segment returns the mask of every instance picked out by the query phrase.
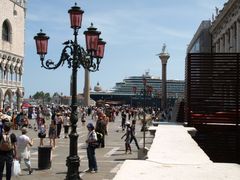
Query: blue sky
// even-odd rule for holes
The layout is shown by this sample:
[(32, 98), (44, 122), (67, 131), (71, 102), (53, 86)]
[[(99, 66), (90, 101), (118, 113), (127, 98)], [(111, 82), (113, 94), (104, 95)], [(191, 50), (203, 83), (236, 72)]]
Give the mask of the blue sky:
[[(23, 84), (25, 88), (25, 98), (36, 93), (34, 92), (41, 91), (52, 93), (57, 92), (66, 95), (70, 95), (70, 80), (71, 70), (66, 65), (55, 70), (47, 70), (41, 67), (39, 57), (36, 53), (35, 44), (33, 38), (41, 29), (50, 36), (48, 53), (45, 59), (52, 59), (58, 61), (63, 47), (62, 43), (73, 38), (72, 34), (72, 30), (69, 25), (69, 19), (68, 10), (73, 6), (75, 2), (85, 11), (83, 18), (82, 27), (79, 32), (78, 42), (85, 48), (85, 39), (83, 32), (89, 27), (91, 22), (102, 32), (101, 37), (107, 42), (105, 52), (105, 56), (100, 65), (100, 71), (90, 74), (91, 80), (90, 84), (92, 88), (99, 82), (103, 89), (111, 89), (118, 82), (131, 75), (140, 75), (149, 70), (151, 75), (161, 77), (161, 63), (156, 54), (160, 53), (162, 48), (163, 43), (166, 43), (170, 57), (167, 67), (167, 79), (184, 79), (186, 49), (193, 36), (202, 20), (209, 20), (215, 12), (215, 6), (222, 10), (223, 4), (228, 0), (122, 0), (120, 1), (108, 0), (29, 0), (27, 4), (25, 39), (25, 59)], [(84, 82), (84, 72), (82, 67), (78, 71), (78, 92), (82, 93)]]

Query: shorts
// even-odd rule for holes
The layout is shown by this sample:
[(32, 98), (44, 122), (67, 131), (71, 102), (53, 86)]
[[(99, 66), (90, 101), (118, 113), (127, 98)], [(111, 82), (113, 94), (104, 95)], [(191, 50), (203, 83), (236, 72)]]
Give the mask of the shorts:
[(45, 138), (46, 136), (46, 134), (40, 133), (38, 133), (38, 137), (41, 138)]

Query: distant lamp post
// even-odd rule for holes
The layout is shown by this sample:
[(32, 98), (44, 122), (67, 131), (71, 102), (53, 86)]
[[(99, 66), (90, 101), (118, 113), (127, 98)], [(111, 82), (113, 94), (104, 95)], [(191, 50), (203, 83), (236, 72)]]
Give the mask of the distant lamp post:
[(150, 105), (152, 106), (153, 101), (152, 97), (153, 99), (153, 87), (149, 85), (147, 87), (147, 95), (149, 96), (151, 103)]
[(147, 91), (146, 86), (147, 81), (145, 77), (143, 80), (143, 84), (144, 86), (142, 90), (141, 91), (143, 94), (144, 101), (143, 106), (144, 115), (143, 124), (142, 129), (143, 127), (143, 150), (145, 147), (146, 142), (145, 144), (146, 136), (146, 95)]
[(60, 105), (64, 104), (63, 103), (63, 93), (61, 91), (60, 96)]
[(138, 154), (138, 158), (140, 159), (144, 159), (147, 154), (148, 151), (146, 147), (146, 97), (148, 92), (147, 87), (147, 81), (145, 77), (143, 79), (143, 89), (140, 90), (140, 97), (143, 96), (143, 120), (142, 127), (141, 131), (143, 131), (143, 148), (139, 149)]
[(162, 48), (162, 52), (159, 54), (158, 55), (161, 61), (162, 65), (162, 89), (161, 106), (162, 110), (165, 110), (167, 107), (167, 85), (166, 81), (167, 67), (167, 62), (170, 56), (169, 53), (166, 52), (166, 44), (164, 43)]
[(61, 65), (67, 62), (68, 68), (72, 68), (71, 89), (72, 100), (71, 105), (71, 115), (70, 119), (71, 123), (71, 131), (69, 136), (70, 138), (69, 156), (67, 157), (66, 164), (68, 168), (66, 180), (79, 180), (80, 178), (79, 173), (80, 159), (78, 155), (78, 135), (76, 130), (77, 126), (78, 119), (77, 114), (77, 71), (81, 66), (86, 69), (92, 72), (98, 71), (100, 62), (104, 55), (104, 50), (106, 42), (102, 41), (99, 37), (101, 33), (91, 24), (87, 31), (84, 32), (86, 40), (86, 51), (79, 45), (77, 41), (78, 31), (81, 28), (82, 16), (84, 12), (76, 3), (68, 12), (70, 16), (71, 27), (73, 30), (74, 40), (69, 40), (63, 43), (65, 46), (62, 51), (60, 59), (56, 64), (51, 60), (49, 59), (45, 61), (45, 55), (47, 54), (48, 42), (49, 37), (41, 31), (34, 37), (36, 44), (37, 52), (40, 56), (41, 64), (43, 68), (48, 69), (57, 69)]
[(133, 96), (131, 96), (131, 107), (134, 106), (133, 100), (134, 96), (136, 96), (137, 87), (135, 86), (132, 87)]

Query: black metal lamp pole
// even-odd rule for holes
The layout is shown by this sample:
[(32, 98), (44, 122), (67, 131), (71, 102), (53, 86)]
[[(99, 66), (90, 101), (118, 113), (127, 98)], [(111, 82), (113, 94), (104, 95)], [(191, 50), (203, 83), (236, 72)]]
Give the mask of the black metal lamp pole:
[(152, 86), (147, 86), (147, 81), (145, 77), (143, 79), (143, 84), (144, 86), (142, 90), (141, 91), (142, 93), (140, 94), (143, 94), (143, 108), (144, 116), (142, 129), (143, 131), (143, 149), (145, 149), (146, 131), (146, 97), (147, 95), (151, 97), (152, 90)]
[(146, 135), (146, 77), (145, 79), (144, 77), (143, 82), (144, 87), (143, 92), (144, 101), (143, 106), (144, 115), (143, 128), (143, 150), (145, 147), (145, 141), (146, 137), (145, 139)]
[[(132, 87), (133, 94), (134, 94), (133, 97), (135, 96), (136, 97), (136, 91), (137, 91), (137, 87), (135, 86)], [(131, 101), (133, 103), (132, 101), (132, 96), (131, 96)], [(134, 103), (134, 106), (136, 106), (136, 104)], [(135, 101), (136, 102), (136, 101)], [(132, 105), (133, 105), (133, 104)]]
[(78, 121), (77, 114), (77, 70), (82, 66), (92, 72), (98, 71), (101, 60), (103, 58), (105, 45), (106, 44), (99, 36), (102, 32), (96, 31), (97, 29), (93, 27), (93, 23), (84, 33), (86, 38), (86, 51), (79, 45), (77, 41), (78, 31), (81, 27), (82, 15), (85, 12), (75, 4), (68, 12), (70, 16), (71, 26), (74, 31), (74, 41), (70, 40), (63, 43), (65, 46), (62, 51), (61, 56), (59, 62), (55, 64), (52, 60), (49, 59), (45, 61), (44, 60), (47, 53), (48, 41), (49, 37), (41, 30), (34, 38), (36, 42), (37, 53), (40, 57), (42, 67), (46, 69), (57, 69), (61, 65), (67, 62), (68, 68), (72, 68), (72, 76), (71, 93), (72, 97), (71, 108), (72, 109), (70, 118), (71, 124), (71, 131), (69, 136), (70, 140), (69, 155), (67, 158), (66, 163), (68, 169), (67, 172), (66, 180), (79, 180), (80, 178), (79, 173), (80, 159), (78, 155), (78, 134), (76, 130)]

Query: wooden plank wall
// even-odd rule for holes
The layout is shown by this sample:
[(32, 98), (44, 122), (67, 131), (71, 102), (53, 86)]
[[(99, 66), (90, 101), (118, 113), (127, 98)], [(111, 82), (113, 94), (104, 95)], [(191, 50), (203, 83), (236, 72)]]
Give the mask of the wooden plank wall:
[(186, 92), (185, 117), (189, 124), (216, 123), (224, 123), (238, 125), (239, 123), (239, 92), (240, 88), (239, 83), (240, 78), (239, 69), (239, 57), (240, 57), (238, 53), (233, 53), (229, 54), (225, 53), (210, 54), (204, 53), (199, 54), (195, 53), (191, 54), (192, 53), (188, 54), (186, 72)]
[(184, 108), (185, 114), (185, 121), (187, 121), (188, 125), (196, 127), (198, 131), (194, 139), (195, 139), (200, 146), (209, 156), (214, 162), (231, 162), (240, 163), (240, 129), (239, 125), (240, 121), (239, 93), (240, 87), (240, 74), (239, 70), (240, 66), (240, 53), (215, 53), (217, 54), (209, 53), (191, 53), (187, 55), (185, 78), (186, 83), (185, 96), (185, 104)]
[(209, 125), (196, 125), (197, 132), (194, 137), (194, 139), (203, 150), (209, 157), (213, 162), (220, 162), (235, 163), (239, 163), (240, 165), (240, 151), (239, 147), (240, 139), (240, 133), (239, 129), (235, 126)]

